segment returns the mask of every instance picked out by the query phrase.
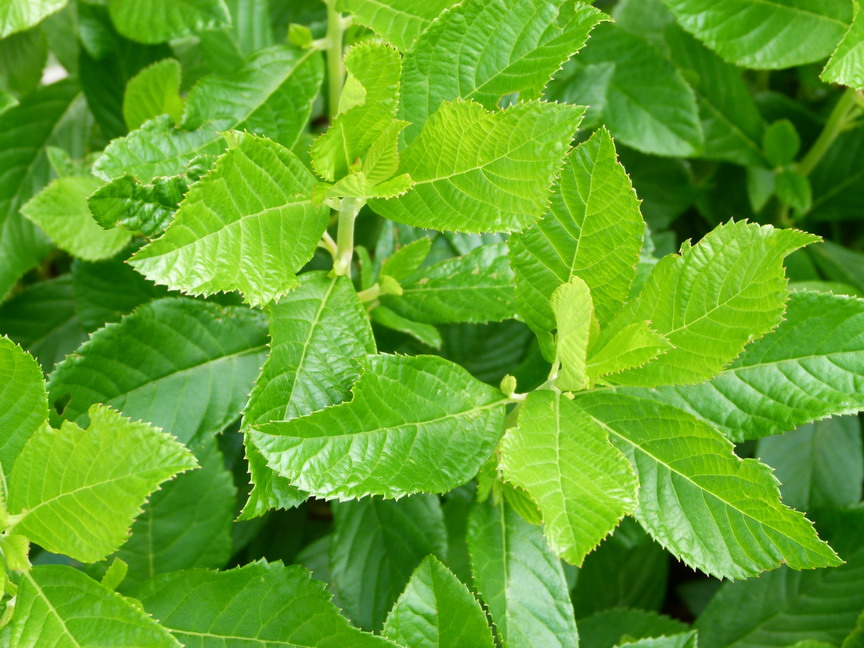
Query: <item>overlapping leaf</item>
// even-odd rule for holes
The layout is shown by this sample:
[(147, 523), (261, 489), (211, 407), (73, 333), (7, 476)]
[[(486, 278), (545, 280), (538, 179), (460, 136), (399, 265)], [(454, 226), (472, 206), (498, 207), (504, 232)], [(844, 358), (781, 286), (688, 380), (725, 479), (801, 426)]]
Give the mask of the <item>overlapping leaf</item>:
[(5, 336), (0, 338), (0, 437), (2, 441), (0, 448), (0, 465), (4, 474), (8, 475), (23, 447), (48, 418), (47, 395), (41, 369), (32, 356), (25, 352)]
[(356, 22), (369, 27), (401, 50), (408, 50), (420, 34), (427, 29), (430, 23), (447, 8), (455, 4), (458, 0), (433, 0), (419, 3), (412, 0), (338, 0), (337, 5), (340, 11), (350, 12)]
[(229, 25), (231, 17), (223, 0), (174, 0), (170, 3), (159, 0), (110, 0), (108, 4), (112, 21), (120, 33), (131, 39), (146, 43), (157, 43), (203, 31)]
[(827, 82), (842, 84), (859, 90), (864, 89), (864, 50), (864, 14), (862, 14), (860, 2), (854, 0), (854, 19), (846, 34), (839, 44), (826, 65), (821, 75), (822, 79)]
[(5, 38), (14, 33), (23, 31), (37, 24), (48, 16), (59, 11), (67, 4), (69, 0), (5, 0), (0, 6), (0, 38)]
[(174, 59), (165, 59), (147, 67), (140, 72), (127, 84), (123, 100), (123, 114), (126, 125), (131, 131), (139, 127), (146, 121), (163, 114), (169, 115), (176, 124), (183, 116), (183, 101), (180, 96), (181, 77), (182, 73), (180, 63)]

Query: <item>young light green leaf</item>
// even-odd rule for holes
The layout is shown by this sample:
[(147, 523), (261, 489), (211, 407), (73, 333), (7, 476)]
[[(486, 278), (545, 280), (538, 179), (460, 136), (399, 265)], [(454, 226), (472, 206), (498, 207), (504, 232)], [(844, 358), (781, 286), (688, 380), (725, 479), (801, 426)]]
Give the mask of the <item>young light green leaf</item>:
[(346, 613), (357, 625), (368, 630), (380, 630), (390, 609), (404, 590), (412, 573), (424, 558), (432, 554), (444, 559), (447, 546), (447, 534), (438, 497), (429, 495), (418, 495), (398, 501), (389, 501), (370, 497), (356, 502), (337, 503), (333, 507), (335, 530), (330, 546), (331, 575), (333, 586)]
[(561, 365), (556, 383), (558, 388), (568, 391), (580, 391), (590, 387), (590, 382), (586, 370), (587, 354), (594, 312), (590, 289), (584, 281), (577, 276), (573, 276), (568, 282), (561, 285), (554, 291), (550, 300), (550, 305), (555, 315), (557, 328), (556, 343), (556, 357)]
[(363, 373), (353, 389), (353, 401), (296, 419), (255, 426), (250, 433), (254, 443), (266, 458), (268, 465), (293, 483), (317, 496), (341, 499), (375, 494), (393, 498), (417, 492), (446, 492), (472, 478), (487, 458), (500, 437), (506, 401), (497, 389), (481, 383), (456, 364), (435, 356), (413, 356), (378, 355), (363, 360)]
[(622, 328), (614, 335), (605, 339), (601, 348), (596, 345), (589, 347), (589, 354), (586, 369), (588, 377), (592, 380), (630, 369), (637, 368), (653, 360), (670, 348), (670, 344), (665, 337), (653, 330), (647, 322), (636, 322)]
[(539, 391), (530, 394), (520, 410), (518, 426), (507, 431), (500, 447), (501, 458), (499, 466), (506, 480), (526, 490), (535, 500), (542, 513), (546, 533), (551, 549), (572, 564), (579, 565), (587, 554), (607, 535), (612, 531), (625, 514), (632, 513), (636, 506), (637, 479), (627, 459), (610, 444), (605, 430), (559, 392)]
[[(162, 236), (141, 249), (129, 260), (132, 266), (151, 280), (193, 294), (211, 294), (221, 291), (240, 290), (251, 305), (264, 304), (295, 289), (299, 284), (296, 274), (311, 257), (327, 225), (328, 209), (310, 204), (309, 196), (314, 182), (313, 176), (289, 150), (272, 141), (242, 133), (230, 135), (230, 149), (217, 160), (215, 169), (190, 190), (171, 224)], [(252, 191), (234, 192), (233, 186), (249, 186)]]
[(785, 563), (796, 569), (834, 566), (841, 562), (828, 545), (818, 538), (810, 522), (800, 513), (781, 504), (778, 483), (768, 467), (753, 459), (741, 460), (734, 455), (732, 443), (717, 431), (684, 412), (649, 400), (594, 390), (578, 394), (575, 402), (607, 432), (612, 443), (628, 457), (636, 470), (640, 486), (637, 519), (656, 540), (684, 562), (707, 573), (726, 578), (746, 578)]
[(474, 583), (490, 613), (502, 643), (510, 648), (578, 648), (579, 639), (567, 585), (560, 561), (550, 550), (540, 528), (527, 523), (505, 503), (497, 505), (475, 503), (469, 516), (467, 536)]
[(169, 58), (150, 65), (133, 77), (126, 86), (123, 99), (123, 116), (129, 130), (136, 130), (147, 120), (165, 114), (169, 115), (175, 123), (179, 123), (183, 114), (183, 101), (180, 96), (180, 91), (182, 70), (179, 61)]
[(17, 457), (26, 443), (37, 431), (48, 418), (47, 394), (41, 369), (32, 356), (24, 351), (7, 337), (3, 336), (0, 341), (0, 411), (0, 467), (6, 476), (10, 473)]
[(579, 619), (580, 638), (582, 645), (594, 648), (611, 648), (623, 642), (625, 637), (635, 639), (675, 635), (688, 631), (688, 626), (681, 621), (657, 613), (639, 609), (612, 609), (599, 612), (585, 619)]
[(864, 89), (864, 17), (859, 0), (853, 0), (854, 10), (854, 18), (848, 31), (837, 47), (820, 75), (821, 80), (830, 83), (835, 83), (851, 87), (860, 90)]
[(455, 4), (459, 0), (431, 0), (419, 3), (412, 0), (338, 0), (337, 6), (340, 11), (350, 12), (355, 22), (370, 28), (401, 50), (409, 50), (419, 35), (427, 29), (430, 23), (446, 9)]
[(266, 321), (261, 314), (242, 307), (223, 307), (215, 304), (178, 298), (168, 298), (143, 305), (117, 323), (109, 325), (93, 334), (89, 341), (56, 368), (49, 382), (51, 402), (66, 402), (61, 412), (66, 419), (84, 425), (88, 408), (95, 403), (104, 403), (118, 409), (131, 418), (145, 420), (170, 432), (186, 443), (220, 430), (237, 418), (264, 357), (266, 345)]
[(23, 514), (23, 519), (15, 525), (15, 530), (49, 551), (65, 554), (82, 562), (97, 562), (118, 548), (125, 541), (130, 525), (148, 496), (164, 481), (197, 465), (194, 456), (172, 437), (144, 423), (134, 422), (105, 406), (95, 405), (89, 410), (90, 424), (86, 430), (66, 421), (58, 431), (45, 424), (33, 435), (21, 451), (9, 478), (8, 508), (12, 514)]
[(554, 289), (578, 275), (590, 288), (598, 319), (603, 324), (609, 321), (626, 298), (635, 275), (645, 228), (639, 209), (639, 203), (626, 172), (618, 161), (613, 140), (605, 129), (601, 129), (586, 142), (578, 146), (570, 155), (563, 168), (557, 189), (553, 195), (551, 211), (529, 230), (511, 237), (511, 260), (516, 278), (517, 309), (534, 331), (552, 331), (557, 324), (549, 302)]
[(77, 257), (90, 261), (95, 261), (111, 257), (124, 248), (131, 238), (131, 234), (125, 230), (105, 231), (93, 220), (87, 202), (88, 197), (101, 186), (100, 181), (92, 177), (71, 177), (57, 178), (22, 207), (21, 212), (31, 221), (36, 224), (62, 249)]
[(167, 2), (160, 0), (109, 0), (108, 4), (112, 21), (117, 30), (123, 35), (133, 40), (145, 43), (158, 43), (204, 31), (230, 25), (231, 17), (223, 0), (174, 0)]
[(332, 198), (357, 198), (365, 200), (374, 198), (383, 199), (388, 199), (403, 195), (413, 186), (413, 182), (408, 174), (402, 174), (391, 179), (376, 184), (364, 171), (358, 171), (344, 177), (334, 184), (319, 183), (313, 191), (313, 203), (318, 204)]
[(852, 4), (846, 0), (826, 0), (816, 3), (802, 3), (795, 0), (727, 0), (723, 2), (708, 0), (664, 0), (682, 26), (729, 62), (754, 69), (780, 69), (822, 60), (832, 53), (846, 31), (852, 19)]
[(402, 196), (388, 200), (373, 199), (369, 205), (379, 214), (395, 221), (419, 227), (470, 232), (515, 231), (529, 226), (544, 212), (553, 181), (581, 119), (582, 109), (574, 106), (531, 101), (513, 105), (505, 110), (489, 112), (477, 103), (458, 100), (451, 103), (443, 103), (402, 155), (401, 171), (408, 173), (415, 182), (413, 189)]
[(38, 24), (46, 17), (59, 11), (67, 4), (69, 0), (3, 0), (0, 4), (0, 40), (12, 34), (23, 31)]
[(100, 187), (86, 199), (92, 216), (103, 229), (110, 229), (119, 226), (126, 230), (148, 236), (158, 235), (167, 227), (189, 187), (189, 180), (183, 175), (155, 178), (152, 183), (144, 184), (137, 182), (133, 176), (125, 174)]
[(389, 275), (401, 283), (414, 273), (426, 259), (432, 246), (432, 238), (422, 237), (399, 248), (381, 264), (380, 275)]
[(384, 306), (379, 305), (371, 311), (370, 316), (373, 322), (390, 329), (403, 333), (412, 337), (422, 344), (437, 350), (441, 349), (443, 341), (439, 332), (435, 326), (425, 323), (413, 321)]
[(469, 590), (435, 556), (429, 556), (416, 569), (408, 585), (388, 615), (382, 634), (406, 648), (437, 648), (441, 646), (459, 646), (463, 648), (493, 648), (494, 644), (492, 633), (483, 610)]
[[(252, 392), (244, 414), (244, 428), (252, 425), (297, 418), (342, 402), (350, 396), (350, 386), (361, 375), (355, 360), (377, 351), (367, 316), (349, 280), (343, 277), (329, 278), (323, 273), (304, 273), (301, 287), (270, 308), (270, 353)], [(262, 515), (269, 509), (293, 507), (308, 496), (268, 467), (249, 434), (246, 434), (246, 445), (253, 490), (240, 518), (246, 519)]]
[(34, 648), (47, 645), (62, 647), (92, 646), (103, 644), (107, 638), (122, 639), (127, 646), (146, 646), (150, 648), (180, 648), (181, 644), (134, 603), (93, 580), (77, 569), (60, 565), (37, 566), (22, 576), (9, 635), (10, 645), (19, 648)]
[(331, 646), (343, 648), (393, 648), (394, 644), (383, 638), (368, 634), (350, 626), (332, 603), (323, 583), (312, 579), (310, 573), (301, 567), (261, 561), (223, 572), (199, 569), (175, 572), (159, 576), (149, 581), (132, 593), (142, 602), (145, 610), (154, 617), (188, 648), (221, 648), (227, 645), (262, 644), (272, 648), (290, 648), (296, 646), (323, 648)]
[[(381, 297), (381, 303), (403, 316), (415, 321), (436, 324), (463, 322), (480, 323), (508, 319), (514, 316), (515, 304), (513, 277), (507, 253), (507, 244), (502, 242), (483, 245), (463, 256), (444, 260), (414, 272), (410, 279), (401, 281), (402, 295), (386, 295)], [(382, 274), (389, 274), (386, 261), (381, 270)]]
[[(575, 5), (562, 0), (540, 3), (529, 0), (465, 0), (433, 22), (405, 58), (402, 86), (402, 100), (399, 117), (411, 123), (404, 133), (409, 143), (419, 136), (424, 125), (444, 103), (458, 98), (476, 101), (488, 109), (495, 109), (503, 96), (518, 92), (521, 99), (537, 99), (555, 71), (585, 44), (593, 27), (608, 17), (592, 6), (582, 3)], [(458, 127), (450, 133), (460, 133)]]

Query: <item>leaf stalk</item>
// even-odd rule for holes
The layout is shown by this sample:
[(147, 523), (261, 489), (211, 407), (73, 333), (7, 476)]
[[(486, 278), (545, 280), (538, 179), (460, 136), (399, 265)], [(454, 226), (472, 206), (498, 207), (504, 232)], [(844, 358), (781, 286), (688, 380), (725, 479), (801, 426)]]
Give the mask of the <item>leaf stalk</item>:
[(324, 0), (327, 8), (327, 30), (326, 34), (327, 48), (326, 53), (328, 72), (328, 109), (331, 120), (338, 114), (338, 108), (345, 77), (345, 70), (343, 56), (343, 34), (345, 26), (345, 21), (336, 9), (336, 0)]
[(858, 115), (860, 111), (857, 100), (857, 94), (855, 90), (850, 88), (843, 93), (832, 111), (826, 124), (816, 141), (798, 165), (798, 172), (805, 176), (809, 175), (818, 164), (833, 144), (837, 137), (844, 132)]

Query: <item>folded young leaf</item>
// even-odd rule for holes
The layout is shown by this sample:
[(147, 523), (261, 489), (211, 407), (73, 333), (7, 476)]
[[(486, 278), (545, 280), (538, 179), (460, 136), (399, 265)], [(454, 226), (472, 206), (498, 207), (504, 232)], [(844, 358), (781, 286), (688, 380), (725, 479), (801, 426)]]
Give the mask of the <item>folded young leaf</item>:
[(249, 435), (265, 457), (269, 466), (298, 486), (320, 497), (344, 499), (369, 495), (396, 497), (419, 492), (446, 492), (464, 483), (475, 475), (501, 436), (506, 400), (499, 391), (478, 381), (461, 367), (440, 357), (380, 355), (363, 360), (363, 373), (353, 388), (354, 400), (300, 418), (254, 426)]
[(388, 615), (382, 634), (406, 648), (438, 648), (442, 646), (458, 646), (462, 648), (493, 648), (495, 644), (484, 611), (466, 586), (434, 556), (429, 556), (416, 569), (407, 587)]
[(11, 514), (23, 514), (23, 519), (15, 525), (15, 531), (50, 551), (67, 555), (82, 562), (97, 562), (118, 548), (126, 539), (130, 525), (148, 496), (164, 481), (197, 465), (195, 457), (172, 437), (144, 423), (134, 422), (103, 405), (95, 405), (89, 410), (90, 424), (86, 430), (71, 422), (65, 422), (58, 431), (45, 424), (33, 435), (22, 450), (9, 477), (8, 507)]
[(337, 0), (337, 6), (340, 11), (350, 12), (355, 22), (372, 29), (386, 40), (402, 50), (409, 50), (417, 37), (428, 28), (429, 24), (447, 8), (458, 2), (458, 0), (429, 0), (421, 3), (414, 0)]
[[(350, 394), (350, 387), (360, 375), (357, 359), (377, 351), (369, 321), (350, 281), (343, 277), (328, 278), (324, 273), (303, 274), (303, 282), (300, 288), (270, 307), (270, 353), (252, 392), (244, 413), (244, 427), (303, 416), (346, 400)], [(270, 509), (293, 507), (309, 496), (269, 468), (248, 433), (245, 441), (253, 489), (241, 515), (242, 520), (260, 516)]]
[(0, 340), (0, 411), (0, 429), (2, 433), (0, 444), (0, 468), (5, 476), (10, 473), (17, 457), (26, 443), (48, 419), (48, 405), (44, 379), (41, 369), (33, 357), (4, 335)]
[(385, 306), (379, 305), (371, 311), (370, 316), (373, 322), (380, 325), (407, 335), (413, 338), (422, 344), (436, 350), (441, 350), (443, 341), (438, 329), (433, 325), (410, 320)]
[(417, 270), (427, 257), (432, 245), (432, 239), (424, 236), (398, 248), (382, 262), (380, 270), (380, 275), (387, 275), (401, 282), (407, 279)]
[(555, 71), (585, 44), (593, 27), (609, 17), (585, 3), (573, 4), (563, 0), (540, 3), (530, 0), (465, 0), (433, 22), (405, 57), (400, 118), (412, 123), (405, 131), (405, 141), (411, 143), (420, 133), (423, 126), (445, 102), (457, 99), (474, 100), (488, 109), (495, 109), (503, 96), (518, 92), (521, 99), (537, 99)]
[[(444, 260), (413, 273), (410, 278), (401, 282), (402, 295), (385, 295), (381, 297), (381, 303), (403, 316), (415, 321), (436, 324), (463, 322), (478, 323), (508, 319), (514, 316), (514, 301), (513, 274), (510, 268), (506, 243), (492, 243), (477, 248), (464, 256)], [(386, 261), (381, 272), (386, 275), (388, 269)]]
[(727, 0), (718, 3), (713, 0), (664, 0), (682, 26), (729, 62), (755, 69), (780, 69), (822, 60), (831, 54), (846, 31), (852, 19), (852, 4), (846, 0), (822, 0), (816, 3), (802, 3), (795, 0)]
[[(229, 135), (229, 150), (217, 160), (215, 168), (189, 191), (172, 223), (162, 236), (139, 250), (128, 263), (152, 281), (194, 294), (213, 294), (220, 291), (240, 290), (251, 305), (262, 305), (289, 292), (299, 285), (296, 274), (311, 257), (326, 228), (329, 209), (311, 204), (309, 197), (315, 179), (295, 155), (275, 142), (243, 133)], [(236, 192), (231, 187), (248, 186), (250, 191)]]
[(129, 646), (146, 646), (150, 648), (180, 648), (181, 644), (165, 629), (150, 617), (134, 602), (123, 597), (74, 568), (60, 565), (46, 565), (33, 568), (22, 576), (9, 633), (10, 645), (18, 647), (55, 646), (92, 646), (103, 644), (108, 637), (122, 641)]
[(223, 0), (173, 0), (169, 3), (162, 0), (109, 0), (108, 4), (112, 21), (118, 31), (128, 38), (145, 43), (157, 43), (229, 25), (232, 19)]
[(864, 49), (861, 44), (864, 40), (864, 14), (861, 10), (861, 3), (857, 0), (853, 0), (854, 8), (854, 19), (846, 34), (839, 44), (826, 65), (820, 76), (823, 81), (830, 83), (836, 83), (844, 85), (860, 90), (864, 89)]
[(183, 115), (184, 103), (180, 95), (182, 72), (180, 63), (175, 59), (168, 58), (150, 65), (142, 70), (130, 80), (125, 89), (123, 100), (123, 117), (129, 131), (139, 128), (145, 121), (164, 114), (170, 116), (175, 123), (179, 123)]
[(637, 368), (653, 360), (670, 348), (670, 344), (665, 337), (653, 330), (647, 322), (637, 322), (619, 329), (613, 336), (604, 339), (602, 348), (595, 344), (590, 347), (586, 370), (590, 379), (594, 380), (630, 369)]
[(151, 184), (139, 184), (132, 175), (125, 174), (100, 187), (86, 199), (91, 215), (102, 228), (111, 229), (120, 226), (124, 229), (147, 236), (159, 235), (168, 225), (189, 187), (189, 180), (183, 175), (155, 178)]
[(589, 287), (580, 277), (574, 275), (567, 283), (563, 283), (554, 291), (550, 300), (550, 305), (555, 315), (557, 328), (556, 341), (556, 358), (560, 363), (560, 368), (556, 382), (557, 387), (566, 391), (578, 391), (590, 388), (590, 382), (586, 371), (587, 355), (592, 325), (595, 321), (593, 304)]
[(396, 644), (352, 627), (332, 603), (323, 583), (312, 579), (310, 573), (302, 567), (260, 561), (228, 571), (218, 572), (199, 569), (175, 572), (156, 577), (134, 591), (134, 596), (142, 602), (145, 610), (154, 617), (188, 648), (220, 648), (227, 645), (260, 644), (275, 647), (306, 646), (320, 648), (392, 648)]
[(554, 391), (538, 391), (530, 394), (520, 410), (518, 426), (507, 431), (500, 446), (500, 468), (506, 480), (526, 490), (534, 499), (542, 512), (546, 536), (552, 549), (571, 564), (580, 565), (587, 554), (614, 529), (625, 514), (633, 512), (636, 506), (637, 480), (630, 463), (609, 441), (605, 430), (568, 399)]
[(413, 189), (402, 196), (386, 200), (377, 199), (370, 201), (370, 206), (382, 216), (405, 224), (434, 229), (471, 232), (516, 231), (531, 225), (545, 210), (551, 187), (581, 119), (583, 109), (577, 106), (530, 101), (513, 105), (506, 109), (489, 112), (477, 103), (459, 100), (443, 103), (414, 140), (403, 152), (400, 170), (409, 174), (415, 183)]
[(639, 502), (635, 515), (644, 528), (660, 543), (686, 564), (718, 577), (738, 579), (753, 576), (784, 563), (795, 569), (803, 569), (838, 565), (841, 561), (828, 545), (818, 538), (810, 522), (800, 513), (784, 506), (781, 501), (777, 481), (768, 467), (753, 459), (741, 460), (734, 455), (732, 443), (720, 433), (683, 411), (645, 399), (600, 391), (578, 393), (575, 402), (607, 432), (612, 443), (629, 457), (639, 479)]
[(0, 7), (0, 40), (12, 34), (26, 30), (42, 21), (46, 17), (59, 11), (67, 4), (69, 0), (6, 0)]
[(540, 528), (525, 521), (505, 503), (494, 505), (488, 503), (475, 503), (469, 515), (467, 537), (474, 583), (492, 617), (500, 640), (510, 648), (578, 648), (579, 639), (567, 585), (560, 561), (550, 550)]

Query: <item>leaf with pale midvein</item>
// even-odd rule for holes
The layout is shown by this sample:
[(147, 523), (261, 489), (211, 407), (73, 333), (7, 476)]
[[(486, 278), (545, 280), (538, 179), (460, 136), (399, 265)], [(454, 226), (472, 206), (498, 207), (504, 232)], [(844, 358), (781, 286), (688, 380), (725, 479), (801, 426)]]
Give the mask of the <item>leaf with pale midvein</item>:
[(238, 69), (225, 76), (213, 74), (203, 77), (189, 93), (181, 127), (189, 130), (203, 128), (210, 120), (221, 130), (233, 129), (245, 130), (265, 136), (289, 148), (294, 146), (306, 128), (313, 103), (318, 94), (323, 77), (323, 64), (320, 54), (312, 49), (304, 51), (288, 45), (277, 45), (252, 53)]
[(636, 322), (618, 330), (614, 336), (605, 339), (602, 348), (595, 345), (589, 346), (589, 354), (586, 368), (589, 378), (593, 380), (629, 369), (639, 367), (656, 358), (671, 346), (666, 338), (652, 329), (648, 322)]
[(442, 646), (459, 646), (463, 648), (493, 648), (494, 644), (492, 633), (483, 610), (475, 598), (462, 582), (434, 556), (428, 556), (416, 570), (404, 591), (388, 615), (382, 634), (407, 648), (438, 648)]
[(563, 167), (558, 185), (552, 197), (551, 210), (529, 230), (511, 237), (511, 259), (516, 279), (517, 308), (525, 321), (536, 331), (552, 331), (557, 326), (549, 301), (556, 287), (578, 275), (590, 288), (596, 314), (601, 324), (608, 322), (626, 298), (635, 275), (645, 228), (639, 209), (639, 203), (626, 172), (617, 158), (614, 142), (608, 132), (602, 128), (589, 139), (573, 150)]
[(531, 101), (513, 105), (504, 110), (488, 111), (475, 102), (458, 100), (444, 103), (425, 125), (422, 131), (402, 153), (401, 171), (409, 174), (415, 183), (412, 189), (402, 196), (387, 200), (377, 199), (370, 201), (370, 206), (382, 216), (405, 224), (434, 229), (472, 232), (515, 231), (530, 226), (545, 210), (552, 185), (582, 116), (583, 108), (570, 105)]
[(126, 538), (130, 525), (148, 496), (164, 481), (197, 465), (195, 457), (172, 437), (144, 423), (134, 422), (103, 405), (95, 405), (89, 410), (90, 424), (86, 430), (71, 422), (65, 422), (58, 431), (45, 424), (33, 435), (22, 450), (9, 477), (8, 507), (11, 514), (23, 514), (23, 519), (15, 525), (15, 531), (50, 551), (67, 555), (82, 562), (94, 562), (102, 559), (120, 546)]
[(429, 0), (421, 3), (414, 0), (338, 0), (337, 5), (338, 9), (352, 14), (354, 22), (371, 28), (386, 40), (402, 50), (408, 50), (420, 34), (427, 29), (430, 23), (446, 9), (455, 4), (459, 0)]
[[(444, 260), (430, 266), (423, 267), (401, 282), (402, 294), (397, 296), (387, 295), (381, 297), (381, 303), (403, 316), (415, 321), (434, 324), (464, 322), (478, 323), (508, 319), (514, 316), (514, 301), (513, 276), (507, 254), (507, 245), (502, 242), (480, 246), (466, 255)], [(387, 261), (380, 272), (387, 274)]]
[(15, 611), (9, 629), (10, 645), (16, 648), (37, 648), (48, 646), (67, 648), (105, 645), (106, 639), (110, 638), (112, 646), (145, 646), (149, 648), (180, 648), (181, 644), (174, 639), (169, 632), (146, 614), (137, 603), (123, 597), (74, 568), (63, 565), (38, 566), (23, 574), (16, 599)]
[(718, 428), (736, 442), (780, 433), (829, 416), (858, 413), (864, 406), (864, 300), (826, 293), (808, 292), (791, 293), (785, 317), (776, 330), (751, 344), (736, 361), (708, 382), (683, 386), (669, 385), (653, 389), (622, 388), (617, 391), (667, 403), (686, 411)]
[(823, 81), (845, 85), (860, 90), (864, 89), (864, 14), (861, 10), (860, 0), (854, 0), (854, 19), (846, 34), (839, 44), (826, 65), (820, 76)]
[(84, 425), (88, 408), (95, 403), (106, 403), (132, 418), (145, 420), (172, 433), (186, 444), (205, 434), (218, 431), (237, 418), (264, 357), (266, 346), (266, 319), (259, 313), (244, 307), (228, 307), (182, 298), (167, 298), (142, 305), (118, 323), (109, 325), (95, 332), (88, 341), (56, 368), (48, 381), (51, 403), (64, 402), (62, 414), (68, 420)]
[(224, 0), (173, 0), (169, 3), (162, 0), (109, 0), (108, 4), (112, 22), (119, 32), (130, 39), (146, 43), (157, 43), (229, 25), (232, 20)]
[(795, 230), (779, 230), (770, 226), (731, 221), (717, 227), (694, 246), (684, 243), (679, 254), (666, 256), (655, 266), (638, 296), (626, 305), (601, 333), (598, 345), (634, 322), (650, 321), (652, 329), (665, 337), (671, 346), (667, 352), (641, 367), (618, 373), (608, 379), (613, 383), (649, 386), (697, 382), (711, 378), (742, 352), (746, 344), (770, 331), (781, 322), (788, 294), (783, 259), (792, 251), (818, 240), (816, 236)]
[(494, 505), (488, 503), (475, 503), (469, 514), (467, 536), (474, 585), (488, 608), (502, 643), (510, 648), (578, 648), (579, 640), (574, 615), (566, 580), (559, 560), (549, 548), (540, 528), (525, 521), (505, 502)]
[[(350, 387), (361, 374), (356, 360), (376, 351), (375, 340), (366, 314), (350, 281), (344, 277), (327, 277), (323, 271), (303, 274), (301, 287), (270, 307), (270, 353), (252, 391), (244, 413), (244, 427), (303, 416), (347, 400), (350, 394)], [(240, 518), (246, 519), (259, 516), (273, 508), (291, 508), (309, 496), (268, 467), (248, 433), (245, 442), (253, 490)]]
[(537, 99), (553, 74), (586, 43), (593, 26), (609, 17), (590, 5), (559, 0), (538, 3), (533, 0), (465, 0), (433, 22), (405, 57), (399, 118), (412, 123), (405, 131), (406, 142), (412, 142), (419, 134), (423, 126), (445, 102), (457, 99), (474, 100), (489, 109), (496, 108), (504, 95), (518, 92), (522, 99)]
[(24, 351), (7, 337), (3, 336), (0, 340), (0, 440), (0, 467), (6, 476), (11, 471), (17, 457), (26, 443), (48, 418), (47, 394), (41, 369), (32, 356)]
[(184, 103), (180, 93), (182, 71), (180, 63), (175, 59), (169, 58), (150, 65), (142, 70), (127, 83), (123, 99), (123, 118), (129, 130), (136, 129), (149, 119), (165, 114), (169, 115), (176, 124), (182, 119)]
[(796, 0), (726, 0), (719, 2), (712, 0), (663, 0), (683, 27), (728, 61), (740, 66), (757, 69), (780, 69), (818, 61), (829, 56), (843, 37), (852, 19), (852, 3), (847, 0), (823, 0), (815, 3)]
[(638, 476), (640, 487), (636, 518), (655, 539), (685, 563), (706, 573), (725, 578), (746, 578), (785, 563), (796, 569), (833, 566), (841, 563), (832, 549), (817, 536), (810, 522), (800, 513), (782, 505), (777, 481), (768, 467), (753, 459), (741, 460), (734, 455), (732, 443), (719, 432), (683, 411), (650, 400), (595, 390), (577, 394), (575, 403), (608, 433), (611, 442), (629, 458)]
[(252, 440), (265, 457), (269, 466), (298, 486), (317, 496), (342, 499), (376, 494), (391, 498), (418, 492), (447, 492), (472, 478), (490, 454), (501, 435), (506, 400), (499, 391), (478, 381), (459, 365), (436, 356), (415, 356), (377, 355), (363, 359), (363, 373), (353, 388), (354, 400), (300, 418), (255, 426), (250, 433)]
[(3, 0), (0, 4), (0, 38), (5, 38), (11, 34), (23, 31), (36, 25), (48, 16), (59, 11), (67, 4), (69, 0)]
[(312, 175), (295, 155), (275, 142), (243, 133), (229, 135), (229, 150), (217, 160), (214, 170), (191, 188), (165, 233), (138, 251), (129, 262), (134, 268), (155, 282), (193, 294), (211, 294), (221, 291), (240, 290), (251, 305), (261, 305), (288, 293), (300, 284), (296, 274), (312, 256), (327, 224), (329, 209), (312, 205), (309, 196), (315, 181)]
[(529, 394), (519, 413), (518, 427), (509, 429), (501, 442), (499, 466), (506, 480), (522, 488), (531, 495), (542, 512), (546, 536), (552, 549), (571, 564), (579, 565), (587, 554), (616, 527), (621, 518), (635, 509), (637, 486), (636, 477), (627, 459), (609, 443), (606, 431), (569, 400), (555, 391), (538, 391)]
[(556, 358), (561, 363), (555, 386), (566, 391), (577, 391), (587, 389), (590, 383), (586, 370), (588, 348), (594, 314), (591, 292), (587, 284), (577, 276), (573, 276), (568, 282), (561, 285), (554, 291), (550, 300), (550, 305), (555, 315), (557, 328), (556, 341)]

